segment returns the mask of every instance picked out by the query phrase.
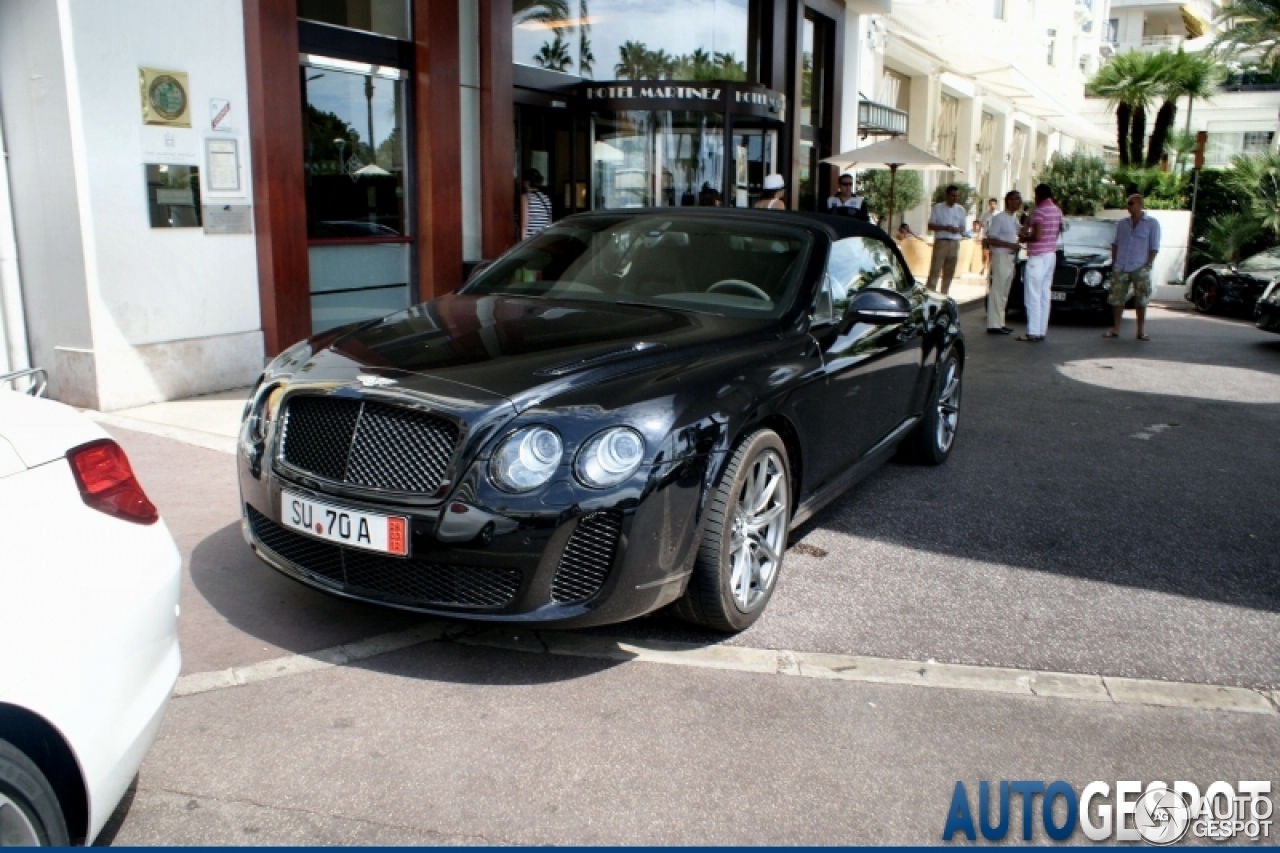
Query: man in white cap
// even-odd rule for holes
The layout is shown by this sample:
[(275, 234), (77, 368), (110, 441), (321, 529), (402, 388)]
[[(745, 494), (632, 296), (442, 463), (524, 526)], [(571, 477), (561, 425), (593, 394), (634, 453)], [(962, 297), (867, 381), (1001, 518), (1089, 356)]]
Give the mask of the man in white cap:
[(781, 200), (785, 190), (785, 182), (781, 174), (773, 173), (765, 177), (763, 183), (763, 192), (760, 198), (755, 204), (754, 208), (785, 210), (787, 205)]

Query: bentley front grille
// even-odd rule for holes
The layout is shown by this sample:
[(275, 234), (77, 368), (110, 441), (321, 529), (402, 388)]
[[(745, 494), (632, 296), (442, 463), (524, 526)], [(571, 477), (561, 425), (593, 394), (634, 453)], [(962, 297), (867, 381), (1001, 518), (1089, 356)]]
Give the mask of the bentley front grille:
[(1076, 286), (1079, 269), (1074, 266), (1069, 266), (1060, 263), (1056, 266), (1051, 286), (1051, 290), (1074, 290)]
[(579, 521), (565, 548), (552, 583), (551, 596), (554, 602), (562, 604), (576, 603), (588, 600), (597, 593), (606, 580), (617, 550), (622, 524), (621, 514), (613, 512), (596, 512), (585, 516)]
[(493, 610), (507, 606), (516, 598), (521, 586), (521, 572), (513, 569), (448, 565), (421, 560), (396, 558), (321, 541), (290, 530), (274, 522), (250, 506), (246, 506), (252, 532), (263, 547), (305, 574), (353, 596), (412, 606), (439, 606), (457, 608)]
[(420, 410), (380, 402), (324, 396), (298, 395), (287, 400), (282, 422), (282, 453), (285, 463), (300, 471), (334, 482), (389, 491), (434, 494), (442, 484), (460, 436), (454, 423)]

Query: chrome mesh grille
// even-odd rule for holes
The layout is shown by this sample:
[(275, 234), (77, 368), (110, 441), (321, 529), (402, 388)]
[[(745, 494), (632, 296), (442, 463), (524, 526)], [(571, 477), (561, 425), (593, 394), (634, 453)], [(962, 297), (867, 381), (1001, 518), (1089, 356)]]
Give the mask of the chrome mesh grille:
[(458, 441), (460, 431), (452, 422), (416, 409), (371, 401), (305, 395), (289, 398), (283, 416), (282, 456), (293, 468), (331, 481), (398, 492), (435, 493), (443, 481)]
[(613, 512), (598, 512), (584, 516), (579, 522), (565, 548), (552, 583), (551, 596), (554, 602), (564, 604), (586, 601), (597, 593), (606, 580), (615, 556), (622, 526), (621, 514)]
[(274, 522), (250, 506), (246, 507), (253, 535), (265, 548), (310, 576), (330, 581), (340, 590), (356, 597), (376, 599), (413, 606), (439, 606), (477, 610), (502, 608), (511, 603), (520, 590), (522, 574), (516, 569), (448, 565), (416, 559), (402, 559), (340, 546), (297, 533)]
[(1079, 272), (1079, 268), (1074, 266), (1066, 265), (1060, 262), (1055, 268), (1051, 289), (1056, 290), (1071, 290), (1075, 289)]

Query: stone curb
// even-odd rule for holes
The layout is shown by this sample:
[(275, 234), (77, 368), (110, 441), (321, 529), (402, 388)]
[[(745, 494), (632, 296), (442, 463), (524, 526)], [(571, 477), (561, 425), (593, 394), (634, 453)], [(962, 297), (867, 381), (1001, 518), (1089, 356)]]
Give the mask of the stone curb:
[(118, 416), (93, 410), (84, 410), (84, 414), (96, 422), (106, 425), (157, 436), (216, 451), (232, 454), (236, 452), (237, 440), (232, 437), (138, 419)]
[(1264, 714), (1280, 714), (1280, 692), (1225, 686), (956, 664), (902, 660), (863, 656), (647, 640), (639, 641), (560, 631), (539, 631), (518, 627), (467, 627), (431, 622), (414, 628), (300, 655), (291, 655), (231, 669), (179, 677), (173, 695), (186, 696), (332, 668), (428, 642), (440, 641), (527, 653), (548, 654), (624, 662), (638, 662), (815, 679), (979, 691), (1041, 698)]

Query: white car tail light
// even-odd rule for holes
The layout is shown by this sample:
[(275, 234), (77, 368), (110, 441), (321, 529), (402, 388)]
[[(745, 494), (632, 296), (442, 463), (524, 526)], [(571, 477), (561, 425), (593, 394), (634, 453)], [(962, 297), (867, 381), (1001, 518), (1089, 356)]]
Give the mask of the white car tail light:
[(134, 475), (123, 449), (114, 441), (106, 439), (85, 444), (68, 451), (66, 455), (85, 504), (94, 509), (127, 521), (147, 525), (155, 523), (159, 518), (158, 510), (149, 500)]

